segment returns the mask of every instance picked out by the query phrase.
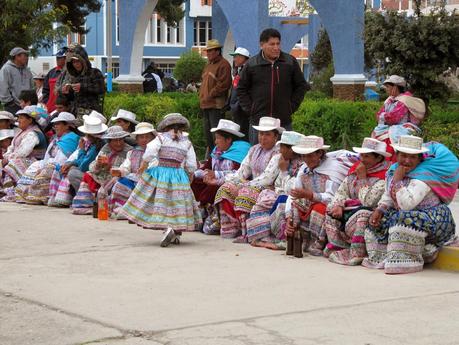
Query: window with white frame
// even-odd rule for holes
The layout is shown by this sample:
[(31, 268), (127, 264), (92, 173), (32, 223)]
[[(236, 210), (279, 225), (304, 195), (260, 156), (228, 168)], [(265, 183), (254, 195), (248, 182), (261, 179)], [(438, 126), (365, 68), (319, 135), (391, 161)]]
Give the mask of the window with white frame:
[[(72, 33), (74, 32), (67, 34), (67, 45), (69, 45), (73, 43), (76, 43), (82, 46), (85, 46), (86, 44), (86, 34)], [(86, 25), (82, 26), (83, 29), (86, 29)]]
[(158, 13), (154, 12), (150, 19), (147, 27), (145, 44), (162, 45), (185, 45), (185, 19), (181, 20), (176, 27), (168, 25), (167, 23)]
[(196, 19), (194, 23), (194, 46), (206, 46), (207, 41), (211, 39), (212, 39), (212, 24), (211, 19)]

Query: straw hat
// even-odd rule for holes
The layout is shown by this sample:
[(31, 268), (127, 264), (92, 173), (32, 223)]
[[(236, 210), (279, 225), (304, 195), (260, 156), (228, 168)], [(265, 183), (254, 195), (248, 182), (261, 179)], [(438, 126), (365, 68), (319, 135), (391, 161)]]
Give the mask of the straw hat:
[(51, 123), (61, 122), (65, 122), (69, 124), (74, 126), (76, 121), (76, 119), (74, 115), (68, 112), (61, 112), (57, 117), (52, 120), (51, 119)]
[(324, 141), (322, 137), (314, 136), (305, 136), (301, 139), (299, 144), (292, 147), (292, 149), (295, 153), (302, 154), (309, 154), (319, 150), (327, 150), (331, 147), (328, 145), (324, 145)]
[(116, 116), (111, 118), (110, 121), (115, 121), (119, 119), (123, 119), (124, 120), (132, 123), (137, 124), (140, 122), (136, 121), (136, 114), (132, 112), (123, 109), (119, 109)]
[(108, 123), (106, 117), (102, 114), (94, 110), (93, 109), (89, 115), (83, 115), (83, 120), (84, 120), (89, 117), (94, 117), (100, 119), (100, 121), (104, 124)]
[(362, 147), (353, 147), (353, 151), (359, 153), (376, 153), (383, 156), (388, 157), (392, 155), (386, 151), (387, 146), (386, 143), (373, 138), (372, 138), (367, 137), (363, 139)]
[(135, 131), (131, 133), (132, 136), (150, 133), (156, 134), (156, 132), (153, 125), (149, 123), (145, 122), (141, 122), (137, 124), (135, 128)]
[(124, 129), (120, 126), (114, 125), (116, 126), (109, 127), (102, 137), (102, 139), (108, 139), (106, 140), (115, 139), (120, 139), (125, 138), (130, 135), (130, 133), (123, 130)]
[(217, 127), (210, 130), (213, 133), (217, 131), (223, 131), (234, 135), (238, 137), (242, 137), (246, 136), (244, 134), (240, 132), (240, 125), (237, 124), (232, 121), (224, 119), (220, 119)]
[(100, 134), (104, 133), (108, 128), (99, 118), (92, 116), (88, 116), (84, 117), (84, 122), (83, 126), (78, 127), (79, 131), (85, 134), (89, 134), (93, 135)]
[(207, 41), (206, 48), (203, 50), (209, 50), (221, 48), (223, 47), (219, 42), (217, 39), (212, 39)]
[(281, 123), (279, 119), (274, 118), (270, 117), (261, 117), (259, 121), (259, 125), (257, 126), (251, 126), (258, 131), (268, 131), (277, 130), (280, 135), (285, 129), (281, 127)]
[(189, 130), (190, 124), (188, 120), (184, 116), (179, 113), (170, 113), (165, 116), (160, 122), (157, 127), (158, 132), (163, 132), (166, 128), (172, 125), (181, 125), (183, 126), (185, 131)]
[(423, 139), (419, 137), (415, 136), (407, 135), (403, 135), (405, 136), (400, 136), (398, 144), (392, 144), (393, 149), (398, 152), (402, 152), (410, 154), (419, 154), (423, 153), (428, 152), (428, 148), (426, 148), (423, 144)]
[(396, 75), (392, 75), (384, 81), (383, 84), (384, 85), (388, 83), (404, 87), (406, 87), (407, 84), (405, 79), (403, 77)]
[(13, 138), (15, 135), (15, 131), (12, 129), (2, 129), (4, 130), (0, 130), (0, 141), (4, 140), (8, 138)]
[(301, 139), (305, 137), (304, 135), (293, 131), (284, 131), (282, 134), (281, 139), (279, 142), (279, 144), (283, 144), (291, 146), (299, 145)]
[(8, 120), (12, 123), (16, 122), (15, 121), (15, 118), (13, 114), (7, 111), (0, 111), (0, 120)]

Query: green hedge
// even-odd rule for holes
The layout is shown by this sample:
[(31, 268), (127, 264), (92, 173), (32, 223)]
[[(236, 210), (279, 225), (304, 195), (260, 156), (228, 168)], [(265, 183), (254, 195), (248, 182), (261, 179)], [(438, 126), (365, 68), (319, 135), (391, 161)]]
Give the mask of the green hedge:
[[(306, 98), (293, 117), (293, 126), (294, 130), (308, 135), (312, 134), (324, 137), (326, 143), (331, 145), (333, 149), (345, 148), (349, 149), (353, 146), (360, 145), (363, 138), (369, 135), (376, 124), (375, 119), (375, 114), (381, 105), (381, 102), (348, 102), (325, 98), (316, 97), (312, 98)], [(105, 101), (105, 112), (107, 116), (115, 113), (118, 108), (122, 108), (135, 112), (141, 120), (149, 121), (156, 125), (165, 114), (172, 112), (180, 112), (189, 119), (191, 124), (190, 137), (200, 158), (205, 154), (205, 137), (199, 109), (199, 102), (196, 94), (171, 93), (146, 95), (140, 94), (133, 95), (131, 94), (113, 93), (106, 96)], [(444, 107), (434, 104), (431, 108), (431, 114), (424, 123), (423, 128), (426, 140), (435, 140), (446, 144), (455, 154), (459, 156), (459, 105), (455, 104)]]

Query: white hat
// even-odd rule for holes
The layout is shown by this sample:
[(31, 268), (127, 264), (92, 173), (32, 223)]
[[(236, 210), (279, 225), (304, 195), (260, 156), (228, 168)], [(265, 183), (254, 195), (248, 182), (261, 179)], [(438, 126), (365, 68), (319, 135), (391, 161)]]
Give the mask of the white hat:
[(113, 121), (115, 121), (119, 119), (122, 119), (135, 124), (138, 124), (138, 121), (134, 120), (136, 119), (136, 114), (133, 114), (135, 113), (123, 109), (119, 109), (116, 116), (111, 118), (110, 120)]
[(259, 125), (257, 126), (251, 126), (258, 131), (266, 131), (277, 130), (280, 134), (285, 130), (282, 126), (281, 128), (281, 123), (279, 119), (274, 118), (270, 117), (261, 117), (259, 121)]
[(15, 131), (12, 129), (2, 129), (4, 130), (0, 130), (0, 141), (1, 141), (8, 138), (13, 138), (15, 135)]
[(137, 124), (135, 128), (135, 131), (130, 134), (134, 136), (137, 135), (151, 133), (156, 134), (156, 132), (153, 125), (149, 123), (145, 122), (141, 122)]
[(15, 118), (13, 114), (7, 111), (0, 111), (0, 120), (8, 120), (12, 123), (16, 122), (15, 121)]
[(223, 131), (234, 135), (238, 137), (242, 137), (245, 135), (244, 134), (240, 132), (240, 125), (237, 124), (232, 121), (224, 119), (220, 119), (217, 127), (210, 130), (210, 132)]
[(298, 145), (303, 137), (305, 137), (304, 135), (293, 131), (284, 131), (282, 134), (281, 139), (278, 143), (283, 144), (291, 146)]
[(100, 119), (100, 121), (104, 124), (108, 123), (106, 117), (102, 114), (94, 110), (93, 109), (89, 115), (83, 115), (83, 120), (84, 120), (90, 117), (94, 117)]
[(75, 124), (76, 119), (74, 115), (68, 112), (61, 112), (57, 117), (52, 120), (51, 119), (51, 123), (61, 122), (65, 122), (70, 124), (73, 125)]
[(359, 153), (376, 153), (382, 155), (386, 157), (390, 157), (392, 155), (386, 151), (387, 146), (386, 143), (373, 138), (366, 137), (363, 141), (362, 146), (363, 147), (353, 147), (353, 151)]
[(107, 131), (108, 127), (98, 118), (94, 116), (88, 116), (84, 117), (84, 122), (83, 126), (78, 127), (79, 131), (85, 134), (93, 134), (91, 135), (101, 134)]
[(244, 56), (248, 58), (250, 58), (250, 54), (248, 50), (247, 49), (242, 47), (238, 47), (234, 52), (229, 54), (229, 55), (233, 56), (238, 55)]
[(292, 147), (292, 149), (295, 153), (302, 154), (309, 154), (314, 152), (318, 150), (326, 150), (330, 148), (330, 146), (328, 145), (324, 145), (324, 141), (322, 137), (314, 136), (305, 136), (301, 139), (299, 144)]
[(428, 152), (428, 148), (426, 148), (423, 144), (423, 139), (419, 137), (415, 136), (407, 135), (402, 135), (404, 136), (400, 136), (399, 140), (398, 145), (394, 144), (392, 144), (393, 149), (398, 152), (402, 152), (410, 154), (419, 154), (423, 153)]
[(389, 83), (400, 86), (405, 87), (406, 87), (407, 84), (405, 79), (403, 77), (396, 75), (391, 75), (390, 77), (386, 79), (383, 83), (383, 85), (387, 83)]
[(116, 125), (115, 126), (109, 127), (105, 133), (102, 137), (102, 139), (109, 139), (107, 140), (114, 139), (121, 139), (126, 137), (130, 135), (131, 134), (123, 130), (124, 129), (120, 126)]

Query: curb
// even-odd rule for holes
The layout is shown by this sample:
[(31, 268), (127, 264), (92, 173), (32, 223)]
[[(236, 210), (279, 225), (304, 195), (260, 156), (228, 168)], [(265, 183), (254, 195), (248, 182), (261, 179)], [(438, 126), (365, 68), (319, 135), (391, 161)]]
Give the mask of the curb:
[(459, 247), (452, 247), (448, 246), (442, 248), (439, 253), (437, 259), (429, 266), (436, 269), (459, 272)]

